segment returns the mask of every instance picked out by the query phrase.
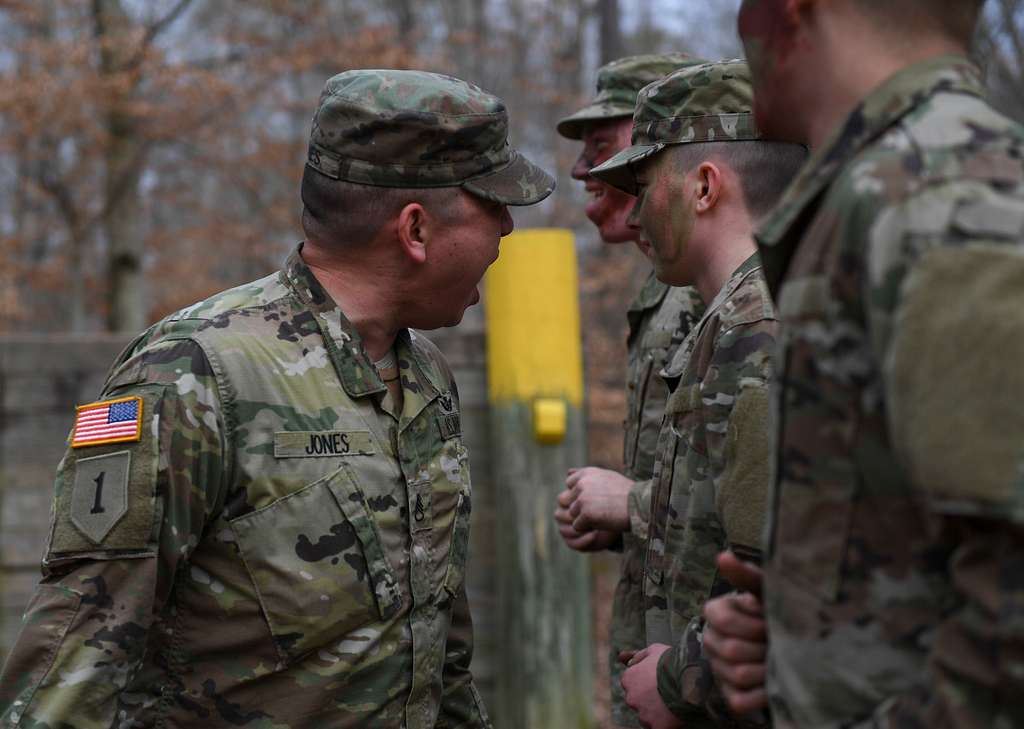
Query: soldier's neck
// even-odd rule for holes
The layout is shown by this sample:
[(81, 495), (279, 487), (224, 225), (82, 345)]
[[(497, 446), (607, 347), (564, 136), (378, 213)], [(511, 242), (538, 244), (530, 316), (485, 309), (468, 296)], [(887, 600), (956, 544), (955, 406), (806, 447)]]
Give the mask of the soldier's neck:
[(698, 267), (694, 284), (705, 303), (709, 305), (728, 282), (737, 269), (752, 255), (756, 252), (756, 245), (749, 231), (744, 233), (735, 233), (717, 238), (715, 245), (709, 247), (703, 261)]
[(805, 137), (812, 149), (818, 148), (828, 141), (836, 129), (853, 111), (859, 103), (873, 91), (903, 69), (928, 59), (951, 54), (966, 54), (966, 49), (950, 39), (930, 34), (912, 38), (912, 42), (895, 43), (890, 36), (864, 32), (858, 36), (856, 42), (849, 42), (849, 29), (838, 26), (829, 31), (835, 35), (818, 46), (817, 57), (810, 60), (815, 71), (807, 77), (811, 85), (806, 94), (806, 113), (803, 118)]
[(388, 277), (379, 270), (371, 274), (361, 266), (349, 266), (317, 255), (315, 251), (309, 253), (304, 249), (301, 256), (324, 288), (359, 334), (367, 354), (373, 362), (384, 358), (391, 349), (398, 333), (403, 328), (398, 322), (398, 306), (393, 287), (388, 285)]

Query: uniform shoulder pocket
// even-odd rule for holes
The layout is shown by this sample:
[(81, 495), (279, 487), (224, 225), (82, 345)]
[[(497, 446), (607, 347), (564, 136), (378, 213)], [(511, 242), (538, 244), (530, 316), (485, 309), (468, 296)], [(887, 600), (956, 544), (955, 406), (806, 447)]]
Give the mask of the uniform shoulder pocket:
[(159, 446), (157, 429), (165, 386), (153, 385), (118, 392), (108, 399), (78, 407), (70, 439), (70, 446), (59, 466), (56, 479), (51, 536), (45, 561), (50, 564), (73, 558), (88, 557), (98, 559), (153, 554), (156, 548), (157, 528), (156, 500)]

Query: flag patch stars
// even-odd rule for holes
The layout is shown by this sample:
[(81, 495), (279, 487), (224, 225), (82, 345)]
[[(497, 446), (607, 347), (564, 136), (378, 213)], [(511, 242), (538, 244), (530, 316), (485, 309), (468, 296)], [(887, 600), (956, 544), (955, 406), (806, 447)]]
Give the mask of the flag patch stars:
[(140, 440), (141, 430), (142, 398), (137, 396), (130, 397), (78, 406), (71, 444), (73, 448), (95, 445), (136, 441)]

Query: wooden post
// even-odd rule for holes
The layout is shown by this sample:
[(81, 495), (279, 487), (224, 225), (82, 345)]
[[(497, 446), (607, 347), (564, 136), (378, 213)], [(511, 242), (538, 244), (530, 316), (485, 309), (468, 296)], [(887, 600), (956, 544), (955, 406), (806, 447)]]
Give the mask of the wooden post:
[(584, 463), (583, 379), (575, 243), (570, 231), (539, 228), (516, 233), (502, 241), (500, 258), (489, 270), (486, 282), (487, 360), (496, 515), (499, 644), (497, 660), (498, 698), (492, 712), (497, 729), (582, 729), (592, 726), (592, 647), (588, 561), (563, 545), (552, 518), (557, 493), (563, 489), (567, 469)]

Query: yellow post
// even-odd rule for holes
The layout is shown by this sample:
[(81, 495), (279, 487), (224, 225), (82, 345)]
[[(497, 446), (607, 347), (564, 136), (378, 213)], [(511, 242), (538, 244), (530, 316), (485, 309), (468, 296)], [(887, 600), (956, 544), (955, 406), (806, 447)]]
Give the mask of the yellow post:
[(498, 700), (493, 713), (497, 729), (581, 729), (592, 725), (592, 658), (588, 562), (563, 546), (552, 518), (557, 493), (562, 490), (567, 468), (584, 464), (583, 383), (575, 240), (569, 230), (536, 229), (515, 233), (502, 241), (500, 259), (487, 271), (486, 288), (487, 358), (494, 479), (496, 488), (500, 643), (498, 659)]

